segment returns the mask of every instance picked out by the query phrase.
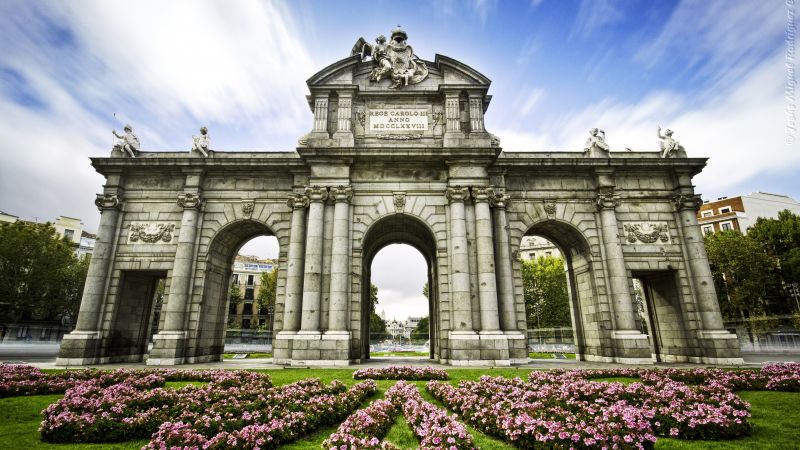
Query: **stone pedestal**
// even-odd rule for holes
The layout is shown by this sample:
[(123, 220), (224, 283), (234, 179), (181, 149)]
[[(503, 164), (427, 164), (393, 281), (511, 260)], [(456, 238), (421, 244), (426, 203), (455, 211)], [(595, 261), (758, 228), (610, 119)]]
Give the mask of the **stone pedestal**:
[(508, 337), (502, 332), (484, 332), (480, 333), (451, 331), (449, 335), (450, 355), (449, 364), (455, 366), (511, 366), (508, 348)]
[(151, 350), (146, 364), (155, 366), (172, 365), (178, 365), (184, 363), (187, 332), (177, 331), (163, 331), (153, 336), (153, 346)]
[(97, 364), (101, 362), (97, 356), (100, 343), (100, 333), (96, 331), (82, 331), (76, 330), (63, 337), (60, 348), (59, 356), (56, 360), (55, 366), (89, 365), (92, 364)]

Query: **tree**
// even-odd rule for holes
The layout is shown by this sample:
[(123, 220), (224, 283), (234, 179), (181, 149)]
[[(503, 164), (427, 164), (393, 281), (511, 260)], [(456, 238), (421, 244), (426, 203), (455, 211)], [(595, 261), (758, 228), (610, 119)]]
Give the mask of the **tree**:
[(260, 287), (257, 299), (260, 306), (274, 306), (276, 298), (277, 280), (278, 271), (276, 266), (272, 268), (274, 270), (262, 272), (260, 278)]
[(229, 296), (231, 304), (237, 304), (241, 303), (242, 299), (242, 293), (239, 284), (235, 282), (231, 284)]
[(521, 260), (524, 298), (526, 305), (528, 327), (545, 328), (571, 325), (567, 281), (564, 269), (564, 261), (561, 257), (544, 256), (534, 260)]
[(417, 325), (411, 333), (411, 341), (423, 341), (429, 339), (429, 317), (425, 317), (421, 318)]
[(13, 322), (32, 319), (51, 321), (66, 316), (74, 318), (79, 307), (89, 262), (88, 258), (76, 258), (72, 243), (60, 238), (50, 224), (39, 224), (20, 221), (0, 225), (0, 315), (5, 320)]
[(370, 320), (369, 324), (370, 330), (370, 340), (377, 342), (387, 339), (389, 336), (387, 332), (385, 321), (374, 311), (378, 303), (378, 287), (372, 283), (370, 286), (370, 304), (368, 305), (369, 309)]
[(428, 282), (426, 282), (423, 287), (422, 293), (425, 297), (429, 299), (429, 286)]
[(728, 230), (705, 236), (705, 245), (717, 292), (723, 317), (728, 320), (744, 320), (754, 317), (760, 317), (770, 313), (770, 305), (780, 290), (780, 281), (777, 270), (777, 260), (766, 253), (762, 246), (756, 239), (734, 230)]
[(779, 213), (778, 218), (758, 218), (756, 222), (748, 231), (748, 236), (762, 245), (768, 254), (778, 260), (781, 276), (786, 283), (800, 282), (800, 217), (788, 210), (784, 210)]

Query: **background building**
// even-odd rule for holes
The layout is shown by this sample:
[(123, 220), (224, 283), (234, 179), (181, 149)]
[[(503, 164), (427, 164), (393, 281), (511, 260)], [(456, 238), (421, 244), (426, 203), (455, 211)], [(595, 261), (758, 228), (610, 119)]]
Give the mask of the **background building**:
[(745, 234), (750, 226), (754, 225), (758, 217), (771, 218), (777, 218), (780, 211), (788, 209), (796, 214), (800, 214), (800, 203), (785, 195), (758, 192), (735, 197), (721, 197), (714, 201), (705, 201), (698, 212), (698, 221), (705, 234), (728, 230), (737, 230)]
[(261, 306), (256, 300), (262, 287), (261, 280), (261, 274), (265, 272), (272, 272), (277, 266), (277, 261), (270, 259), (261, 259), (255, 256), (237, 255), (235, 258), (231, 283), (239, 286), (242, 298), (238, 303), (230, 302), (228, 320), (229, 326), (244, 329), (266, 328), (270, 326), (274, 310), (272, 306)]
[(561, 254), (557, 247), (547, 239), (537, 236), (525, 236), (522, 240), (519, 250), (519, 258), (526, 260), (535, 260), (543, 256), (561, 257)]

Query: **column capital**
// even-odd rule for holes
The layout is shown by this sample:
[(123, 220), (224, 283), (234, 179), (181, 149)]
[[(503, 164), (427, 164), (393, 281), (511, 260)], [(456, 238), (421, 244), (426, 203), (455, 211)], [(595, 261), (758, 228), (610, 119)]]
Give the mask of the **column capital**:
[(457, 186), (453, 186), (447, 188), (445, 192), (446, 197), (450, 203), (457, 202), (464, 202), (470, 198), (470, 193), (468, 187)]
[(493, 196), (490, 199), (490, 203), (492, 207), (501, 209), (505, 209), (509, 204), (511, 199), (509, 195), (504, 192), (495, 192)]
[(96, 194), (95, 204), (101, 212), (105, 210), (120, 210), (122, 207), (122, 196), (118, 194)]
[(307, 196), (303, 194), (292, 194), (288, 197), (287, 204), (291, 209), (303, 209), (309, 207), (309, 200)]
[(324, 202), (328, 197), (328, 191), (326, 187), (318, 186), (308, 186), (305, 190), (305, 194), (308, 198), (310, 202)]
[(353, 195), (353, 191), (351, 186), (343, 186), (342, 185), (335, 187), (331, 187), (329, 191), (329, 195), (332, 200), (336, 202), (348, 202), (352, 199)]
[(193, 209), (200, 209), (202, 203), (202, 199), (200, 195), (196, 193), (180, 193), (177, 198), (177, 205), (186, 210)]
[(618, 206), (620, 201), (618, 195), (615, 195), (613, 191), (607, 191), (598, 193), (596, 199), (596, 206), (598, 210), (610, 209), (614, 209)]
[(474, 203), (485, 202), (489, 202), (495, 195), (494, 191), (492, 187), (472, 187), (472, 195)]
[(673, 202), (677, 211), (688, 210), (686, 209), (697, 211), (699, 210), (703, 203), (702, 199), (700, 195), (692, 194), (678, 194), (673, 197)]

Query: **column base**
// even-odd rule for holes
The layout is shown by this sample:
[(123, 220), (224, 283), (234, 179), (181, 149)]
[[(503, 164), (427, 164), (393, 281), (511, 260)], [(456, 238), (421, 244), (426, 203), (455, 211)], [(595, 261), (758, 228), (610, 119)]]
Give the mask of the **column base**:
[(616, 330), (612, 332), (612, 337), (614, 348), (614, 353), (613, 362), (624, 364), (644, 364), (653, 365), (653, 359), (649, 343), (648, 336), (636, 330)]
[(187, 332), (183, 331), (162, 331), (153, 336), (153, 346), (146, 364), (154, 366), (167, 366), (185, 364), (185, 350), (187, 338)]
[(88, 365), (101, 363), (98, 354), (100, 343), (100, 331), (73, 331), (64, 336), (60, 346), (59, 354), (54, 365), (61, 366)]
[(740, 351), (740, 344), (737, 335), (724, 330), (701, 330), (697, 332), (701, 355), (699, 359), (701, 363), (720, 365), (739, 365), (744, 364)]
[(470, 331), (457, 331), (449, 333), (449, 343), (450, 353), (449, 364), (464, 366), (507, 366), (511, 364), (509, 356), (509, 345), (507, 336), (501, 331), (489, 331), (478, 333)]
[(319, 331), (300, 331), (298, 332), (280, 332), (276, 337), (273, 347), (273, 361), (277, 364), (296, 366), (345, 366), (350, 364), (350, 351), (351, 335), (349, 331), (329, 331), (323, 334)]
[(529, 353), (527, 347), (527, 340), (525, 335), (518, 331), (505, 331), (505, 335), (508, 342), (509, 357), (511, 358), (513, 364), (521, 364), (526, 363), (529, 357)]

